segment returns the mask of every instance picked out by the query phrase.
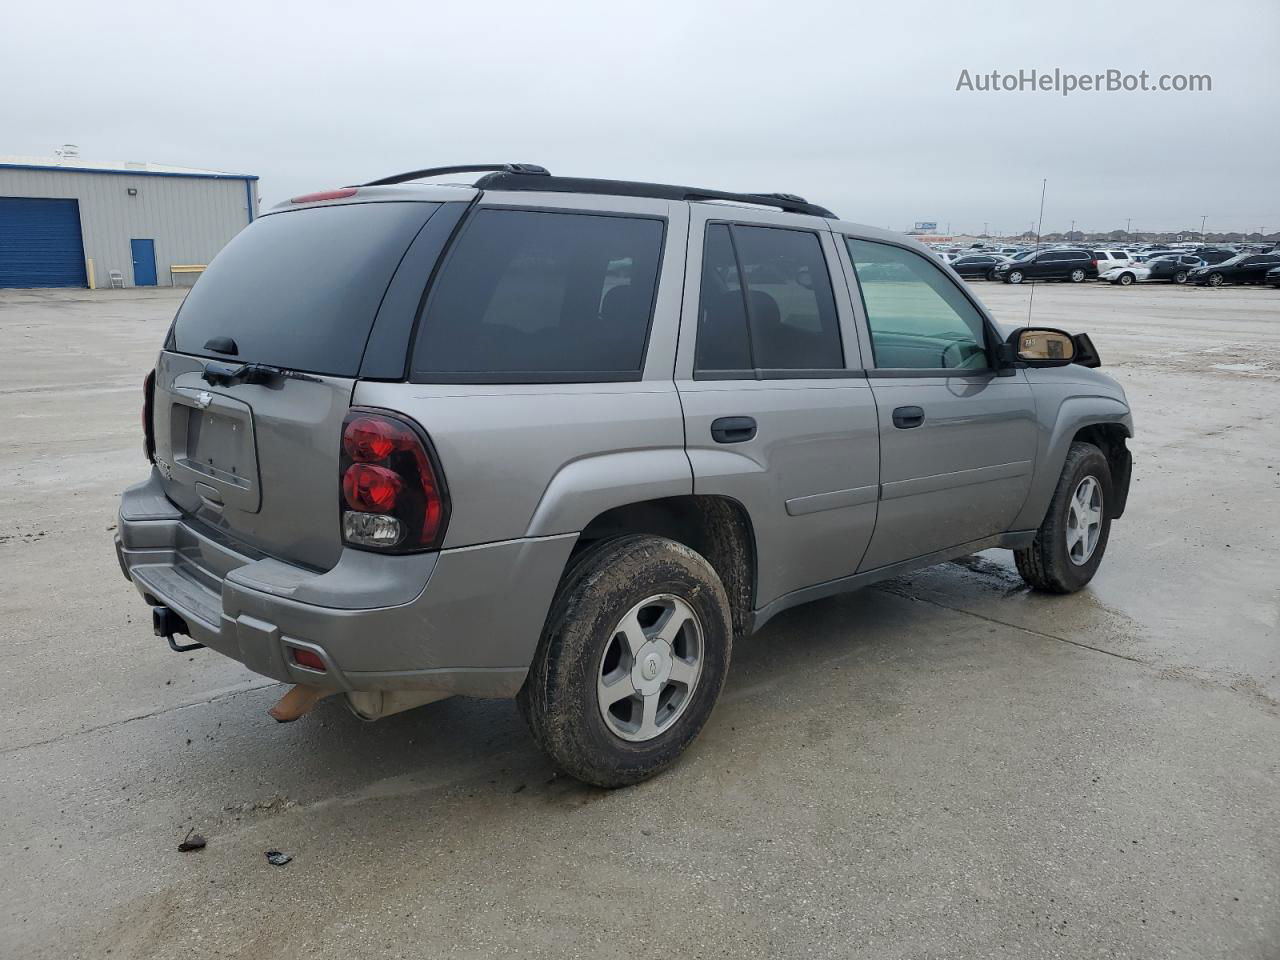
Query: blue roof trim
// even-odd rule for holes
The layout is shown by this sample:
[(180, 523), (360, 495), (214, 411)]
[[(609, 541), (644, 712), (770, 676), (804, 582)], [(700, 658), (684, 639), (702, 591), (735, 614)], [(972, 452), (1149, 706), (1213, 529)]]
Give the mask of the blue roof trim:
[(44, 172), (69, 172), (125, 176), (140, 176), (211, 179), (255, 181), (261, 179), (256, 175), (221, 173), (203, 173), (199, 172), (183, 173), (141, 170), (59, 166), (48, 166), (33, 164), (20, 164), (0, 163), (0, 169), (30, 170)]

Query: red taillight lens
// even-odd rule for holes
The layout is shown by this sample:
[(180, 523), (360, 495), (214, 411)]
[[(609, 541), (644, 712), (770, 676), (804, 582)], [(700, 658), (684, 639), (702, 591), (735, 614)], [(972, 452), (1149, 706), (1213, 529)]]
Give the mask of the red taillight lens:
[(428, 439), (417, 424), (396, 414), (356, 408), (344, 420), (340, 464), (341, 474), (340, 521), (343, 541), (350, 546), (398, 553), (437, 548), (442, 540), (449, 513), (448, 493)]
[(387, 421), (364, 416), (352, 420), (345, 426), (343, 437), (343, 446), (346, 453), (352, 460), (364, 463), (377, 462), (385, 459), (396, 449), (400, 436)]
[(365, 463), (356, 463), (347, 468), (343, 476), (342, 487), (347, 506), (354, 510), (377, 513), (389, 513), (395, 509), (397, 497), (402, 486), (400, 477), (390, 469)]
[(144, 455), (149, 462), (154, 462), (155, 454), (154, 416), (155, 371), (154, 369), (147, 374), (144, 380), (144, 398), (141, 415), (142, 424), (144, 435)]
[(1093, 259), (1092, 261), (1091, 259), (1091, 266), (1095, 269), (1097, 268), (1098, 264), (1098, 263), (1097, 259)]
[(347, 198), (353, 196), (357, 193), (357, 188), (343, 188), (312, 193), (291, 198), (291, 203), (308, 203)]

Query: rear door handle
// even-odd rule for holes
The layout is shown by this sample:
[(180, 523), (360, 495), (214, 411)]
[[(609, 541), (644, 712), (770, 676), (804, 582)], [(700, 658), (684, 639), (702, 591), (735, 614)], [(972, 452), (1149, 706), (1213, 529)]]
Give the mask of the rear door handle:
[(924, 423), (924, 410), (918, 406), (904, 406), (893, 409), (892, 418), (894, 426), (903, 429), (918, 427)]
[(749, 441), (755, 437), (757, 430), (757, 424), (754, 418), (745, 416), (718, 418), (711, 423), (711, 436), (717, 443), (737, 443)]

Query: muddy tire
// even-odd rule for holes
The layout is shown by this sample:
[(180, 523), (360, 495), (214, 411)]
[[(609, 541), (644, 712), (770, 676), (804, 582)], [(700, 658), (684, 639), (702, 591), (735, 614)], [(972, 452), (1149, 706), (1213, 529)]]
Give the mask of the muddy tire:
[(1070, 448), (1046, 515), (1031, 547), (1013, 551), (1017, 568), (1026, 583), (1034, 589), (1046, 592), (1064, 594), (1078, 591), (1092, 579), (1103, 557), (1109, 537), (1112, 482), (1108, 461), (1099, 448), (1089, 443), (1075, 442)]
[(702, 729), (718, 698), (729, 669), (732, 639), (729, 601), (721, 581), (705, 558), (683, 545), (660, 537), (632, 535), (596, 544), (574, 560), (558, 587), (529, 676), (517, 699), (535, 740), (561, 770), (587, 783), (612, 788), (644, 781), (672, 765)]

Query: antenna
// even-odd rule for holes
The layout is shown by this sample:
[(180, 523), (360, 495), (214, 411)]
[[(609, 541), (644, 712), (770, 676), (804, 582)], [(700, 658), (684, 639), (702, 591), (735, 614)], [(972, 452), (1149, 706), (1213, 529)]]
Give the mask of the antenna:
[[(1047, 178), (1042, 179), (1042, 194), (1040, 204), (1039, 217), (1036, 228), (1035, 252), (1037, 257), (1040, 249), (1040, 238), (1043, 219), (1043, 214), (1046, 190), (1047, 190)], [(1031, 291), (1028, 302), (1027, 326), (1030, 326), (1032, 307), (1034, 299), (1035, 285), (1033, 280), (1031, 287)]]

